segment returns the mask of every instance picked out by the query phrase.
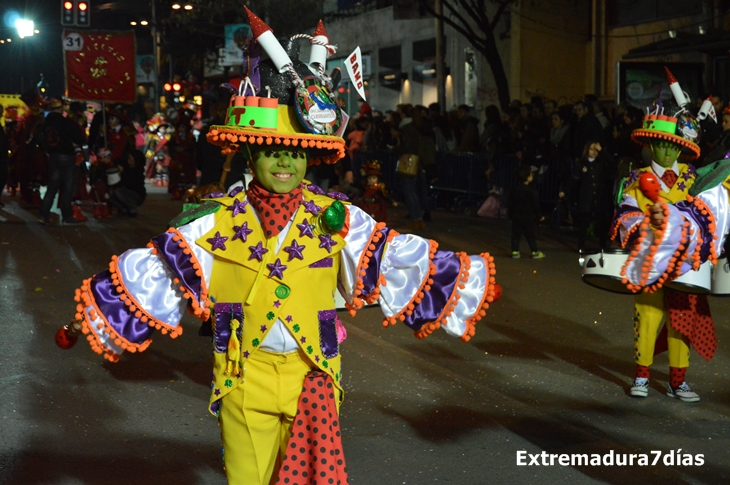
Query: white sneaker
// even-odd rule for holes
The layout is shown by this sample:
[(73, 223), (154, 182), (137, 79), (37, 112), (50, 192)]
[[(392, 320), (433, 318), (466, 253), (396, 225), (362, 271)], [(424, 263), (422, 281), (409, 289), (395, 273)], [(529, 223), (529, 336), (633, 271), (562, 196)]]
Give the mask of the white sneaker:
[(692, 391), (689, 385), (684, 381), (679, 387), (673, 388), (668, 384), (667, 396), (672, 397), (679, 399), (684, 402), (696, 402), (700, 401), (699, 395)]
[(634, 382), (630, 390), (630, 395), (634, 397), (647, 397), (649, 388), (649, 379), (640, 377), (637, 377)]

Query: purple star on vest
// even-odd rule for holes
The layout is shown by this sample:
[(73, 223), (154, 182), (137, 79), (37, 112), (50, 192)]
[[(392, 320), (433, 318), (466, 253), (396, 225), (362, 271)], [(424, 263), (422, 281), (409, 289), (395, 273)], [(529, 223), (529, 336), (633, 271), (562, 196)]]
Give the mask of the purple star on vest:
[(323, 195), (324, 195), (324, 191), (318, 186), (313, 184), (309, 184), (306, 188), (310, 191), (316, 194)]
[(240, 185), (231, 190), (228, 195), (230, 197), (234, 197), (238, 194), (243, 191), (243, 187), (244, 186)]
[(208, 242), (212, 245), (211, 252), (217, 249), (226, 250), (225, 242), (229, 239), (227, 236), (220, 236), (220, 232), (216, 232), (215, 236), (206, 240)]
[(304, 248), (305, 250), (305, 245), (298, 245), (297, 241), (292, 239), (292, 245), (283, 248), (289, 255), (288, 262), (295, 258), (303, 260), (303, 256), (302, 253)]
[(314, 201), (304, 201), (303, 204), (305, 207), (305, 212), (308, 212), (314, 215), (318, 215), (321, 209)]
[(254, 231), (248, 228), (248, 221), (245, 221), (242, 226), (238, 226), (234, 225), (233, 229), (235, 233), (232, 239), (234, 241), (238, 239), (246, 243), (248, 235)]
[(250, 354), (250, 352), (248, 351), (244, 351), (243, 353), (243, 357), (246, 358), (248, 358)]
[(677, 185), (678, 188), (682, 191), (684, 191), (686, 187), (686, 186), (684, 182), (679, 182)]
[(280, 279), (283, 279), (283, 272), (287, 267), (286, 265), (282, 265), (280, 260), (278, 257), (274, 264), (267, 264), (267, 268), (270, 270), (269, 279), (275, 276)]
[(246, 213), (246, 205), (249, 203), (246, 201), (241, 201), (237, 199), (235, 199), (232, 205), (227, 208), (227, 210), (232, 211), (234, 217), (241, 213)]
[(293, 319), (294, 318), (290, 315), (289, 314), (286, 318), (286, 321), (290, 323)]
[(323, 235), (319, 235), (320, 242), (319, 247), (322, 248), (326, 248), (329, 254), (330, 252), (331, 254), (332, 247), (338, 244), (337, 243), (337, 242), (332, 240), (332, 238), (330, 234), (327, 234)]
[(260, 328), (261, 332), (266, 332), (267, 328), (267, 326), (266, 325), (262, 325)]
[(692, 174), (688, 173), (690, 172), (686, 172), (680, 176), (685, 180), (690, 180), (692, 178)]
[(332, 191), (327, 194), (327, 196), (328, 196), (335, 199), (348, 201), (349, 199), (346, 194), (336, 191)]
[(249, 260), (256, 259), (261, 262), (264, 254), (268, 252), (268, 249), (264, 248), (260, 240), (256, 246), (250, 246), (249, 248), (252, 253), (249, 258)]
[(315, 361), (318, 363), (320, 359), (318, 355), (315, 356)]
[(281, 302), (278, 300), (276, 300), (273, 305), (275, 308), (279, 308), (281, 306)]
[(307, 337), (303, 336), (300, 338), (300, 342), (302, 343), (306, 343), (306, 338)]
[(300, 233), (299, 237), (309, 236), (307, 237), (311, 238), (315, 237), (314, 236), (312, 232), (312, 226), (305, 220), (304, 222), (300, 224), (296, 224), (296, 227), (300, 229)]
[(219, 396), (221, 393), (220, 389), (215, 389), (214, 394), (217, 396)]

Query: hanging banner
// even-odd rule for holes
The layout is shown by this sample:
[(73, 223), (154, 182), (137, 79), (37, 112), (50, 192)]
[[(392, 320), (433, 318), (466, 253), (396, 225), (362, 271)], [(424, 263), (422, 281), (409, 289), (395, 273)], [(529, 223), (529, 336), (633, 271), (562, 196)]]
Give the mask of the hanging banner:
[(114, 102), (134, 102), (136, 98), (136, 46), (133, 32), (109, 32), (63, 31), (64, 64), (66, 76), (66, 95), (69, 99)]
[(366, 98), (364, 86), (364, 81), (362, 73), (362, 59), (360, 47), (358, 46), (346, 59), (344, 63), (353, 85), (362, 99), (366, 101)]

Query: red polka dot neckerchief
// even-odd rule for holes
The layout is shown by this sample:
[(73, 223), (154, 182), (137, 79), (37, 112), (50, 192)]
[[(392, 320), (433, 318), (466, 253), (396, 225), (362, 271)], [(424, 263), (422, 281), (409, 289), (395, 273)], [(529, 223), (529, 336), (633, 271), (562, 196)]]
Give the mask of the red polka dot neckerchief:
[(248, 200), (258, 213), (267, 239), (277, 235), (282, 231), (302, 203), (302, 189), (298, 187), (286, 194), (280, 194), (269, 191), (262, 186), (258, 181), (254, 180), (248, 185), (247, 196)]

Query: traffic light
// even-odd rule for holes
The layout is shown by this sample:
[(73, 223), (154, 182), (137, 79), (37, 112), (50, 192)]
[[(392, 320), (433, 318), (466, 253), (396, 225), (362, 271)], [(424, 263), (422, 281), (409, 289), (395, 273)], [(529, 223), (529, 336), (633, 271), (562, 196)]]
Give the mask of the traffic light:
[(75, 8), (74, 1), (70, 0), (62, 0), (62, 4), (61, 23), (64, 26), (75, 26)]
[(87, 0), (76, 0), (76, 25), (80, 27), (90, 27), (90, 2)]

